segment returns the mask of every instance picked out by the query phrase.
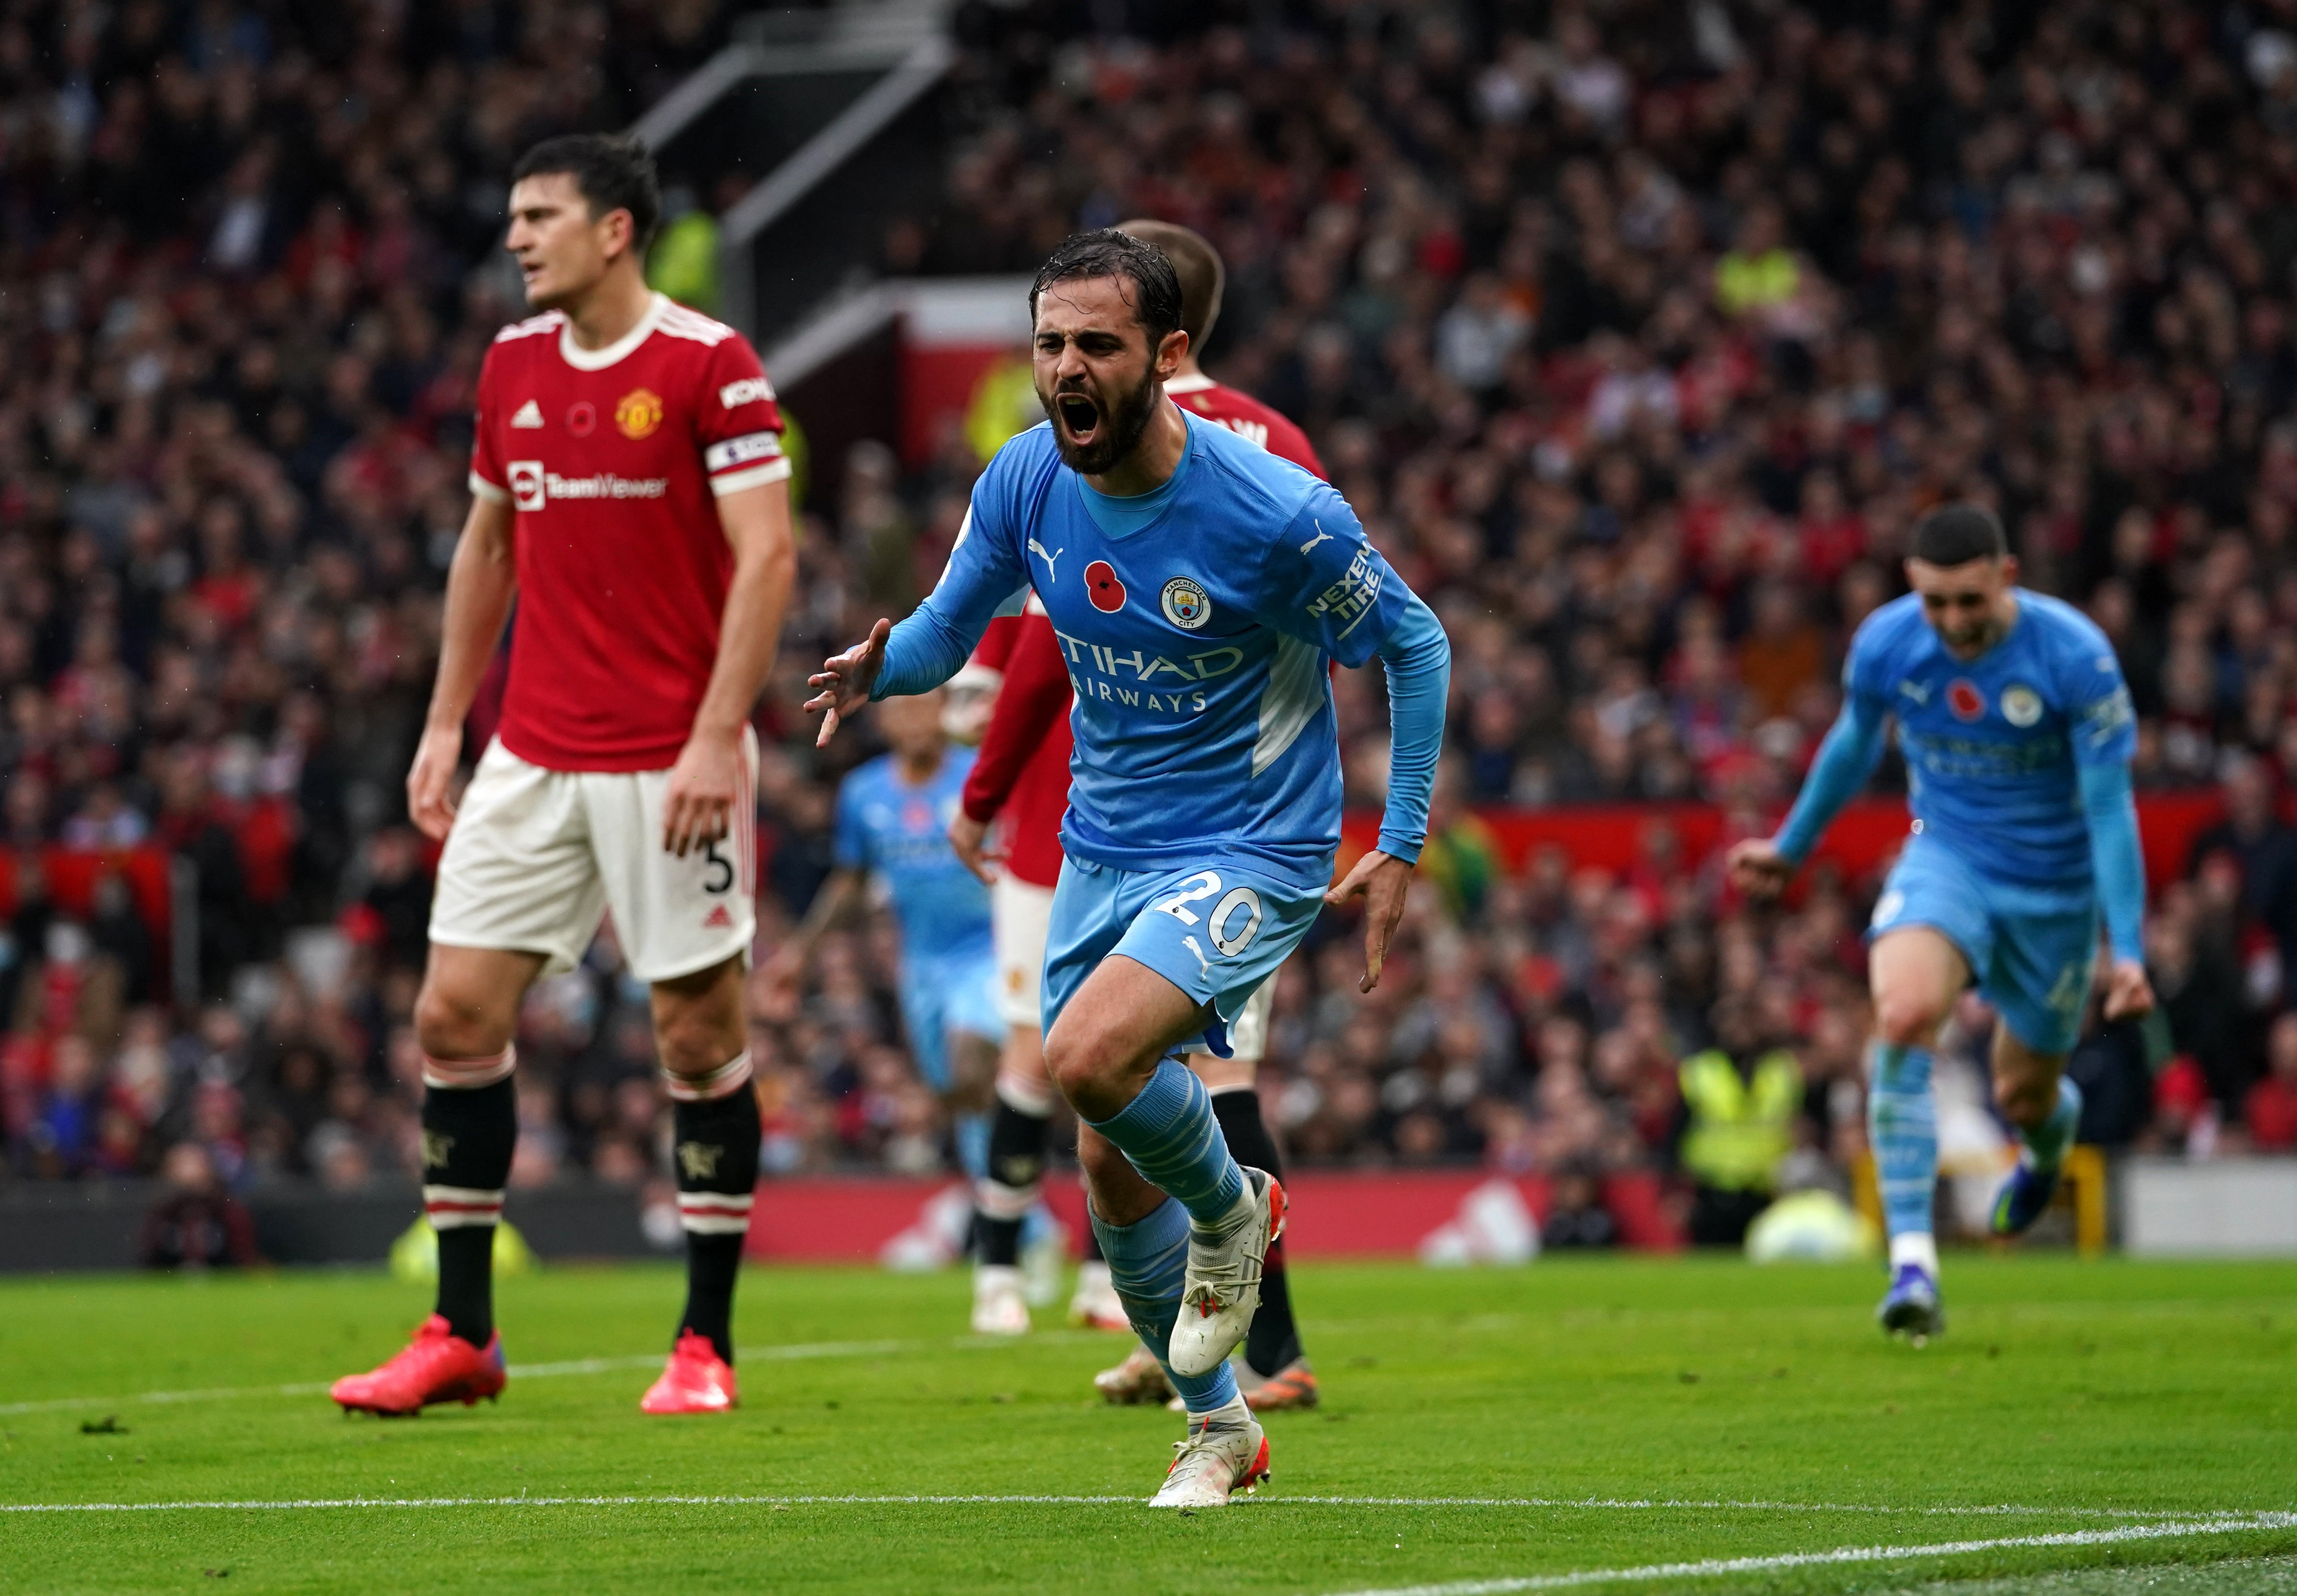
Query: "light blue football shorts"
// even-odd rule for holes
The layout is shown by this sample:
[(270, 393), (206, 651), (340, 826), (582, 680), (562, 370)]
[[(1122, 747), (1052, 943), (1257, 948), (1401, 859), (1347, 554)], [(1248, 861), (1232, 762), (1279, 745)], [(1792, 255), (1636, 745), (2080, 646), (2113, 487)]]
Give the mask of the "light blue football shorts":
[(1000, 1045), (1007, 1029), (997, 1001), (997, 969), (992, 945), (984, 942), (976, 951), (918, 958), (904, 955), (899, 994), (903, 1021), (920, 1075), (937, 1092), (948, 1090), (951, 1082), (950, 1036), (953, 1032), (975, 1035)]
[(1978, 989), (2023, 1044), (2041, 1054), (2067, 1054), (2079, 1040), (2098, 943), (2100, 919), (2094, 895), (2081, 890), (2060, 891), (1989, 880), (1945, 845), (1918, 835), (1909, 840), (1877, 901), (1866, 938), (1908, 926), (1928, 926), (1948, 937), (1967, 960)]
[(1225, 1027), (1304, 938), (1322, 904), (1323, 886), (1305, 886), (1267, 873), (1264, 863), (1249, 856), (1214, 850), (1202, 864), (1163, 872), (1129, 872), (1072, 856), (1063, 865), (1053, 901), (1043, 975), (1042, 1003), (1046, 1032), (1095, 967), (1111, 954), (1122, 954), (1161, 974), (1217, 1016), (1205, 1032), (1205, 1045), (1220, 1057), (1231, 1056)]

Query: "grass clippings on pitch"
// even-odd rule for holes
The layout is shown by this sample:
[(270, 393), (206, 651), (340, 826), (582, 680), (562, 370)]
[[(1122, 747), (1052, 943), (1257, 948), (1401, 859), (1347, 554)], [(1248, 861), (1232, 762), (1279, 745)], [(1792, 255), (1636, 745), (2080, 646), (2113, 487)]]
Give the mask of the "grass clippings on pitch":
[(58, 1279), (0, 1282), (0, 1508), (99, 1504), (96, 1511), (0, 1512), (0, 1589), (94, 1591), (418, 1589), (439, 1592), (648, 1586), (658, 1591), (1281, 1592), (1546, 1588), (1798, 1592), (2038, 1589), (2056, 1592), (2287, 1591), (2297, 1535), (2297, 1265), (2079, 1263), (2042, 1256), (1948, 1260), (1949, 1333), (1922, 1352), (1884, 1341), (1870, 1320), (1881, 1279), (1866, 1270), (1754, 1269), (1733, 1261), (1571, 1260), (1488, 1272), (1308, 1266), (1292, 1277), (1326, 1405), (1270, 1419), (1275, 1478), (1257, 1499), (1221, 1513), (1153, 1514), (1144, 1509), (1180, 1430), (1173, 1415), (1101, 1408), (1086, 1381), (1124, 1350), (1119, 1337), (1055, 1329), (1011, 1345), (966, 1337), (964, 1276), (897, 1277), (861, 1271), (751, 1271), (737, 1320), (745, 1406), (721, 1419), (655, 1419), (637, 1413), (679, 1296), (676, 1271), (661, 1266), (554, 1270), (503, 1283), (499, 1310), (515, 1375), (502, 1402), (392, 1422), (336, 1415), (324, 1383), (391, 1352), (425, 1308), (419, 1295), (373, 1273), (283, 1274), (249, 1279)]

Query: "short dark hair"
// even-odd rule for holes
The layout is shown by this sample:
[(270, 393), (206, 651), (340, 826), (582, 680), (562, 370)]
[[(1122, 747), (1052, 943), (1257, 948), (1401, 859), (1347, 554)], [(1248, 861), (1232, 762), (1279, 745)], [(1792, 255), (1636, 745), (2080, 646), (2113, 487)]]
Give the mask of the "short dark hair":
[(1181, 329), (1188, 333), (1192, 353), (1200, 354), (1219, 316), (1224, 293), (1224, 267), (1217, 250), (1198, 233), (1179, 225), (1148, 218), (1120, 223), (1120, 231), (1150, 243), (1167, 256), (1174, 268), (1181, 290)]
[(1952, 567), (1980, 559), (2000, 559), (2007, 554), (2006, 538), (1998, 518), (1981, 506), (1961, 502), (1932, 511), (1914, 529), (1910, 551), (1912, 557), (1939, 567)]
[(1122, 276), (1134, 284), (1134, 309), (1137, 319), (1147, 332), (1152, 355), (1164, 338), (1181, 325), (1182, 292), (1173, 265), (1162, 250), (1112, 227), (1073, 234), (1056, 249), (1037, 273), (1028, 295), (1033, 324), (1040, 295), (1048, 288), (1063, 282)]
[(631, 216), (634, 249), (641, 254), (650, 244), (662, 219), (663, 205), (655, 163), (645, 142), (636, 137), (591, 133), (564, 135), (540, 141), (522, 156), (512, 171), (513, 184), (536, 175), (564, 174), (571, 177), (596, 218), (622, 209)]

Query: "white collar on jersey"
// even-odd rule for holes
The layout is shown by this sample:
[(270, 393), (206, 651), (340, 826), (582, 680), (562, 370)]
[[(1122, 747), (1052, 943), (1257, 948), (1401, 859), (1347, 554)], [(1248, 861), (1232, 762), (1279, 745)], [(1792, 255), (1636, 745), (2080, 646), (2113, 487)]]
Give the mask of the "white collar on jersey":
[(1217, 385), (1210, 377), (1200, 373), (1194, 375), (1180, 376), (1165, 383), (1165, 391), (1169, 395), (1180, 395), (1206, 391)]
[(653, 292), (648, 309), (629, 333), (609, 346), (596, 350), (583, 350), (573, 341), (571, 321), (562, 326), (559, 347), (563, 359), (580, 371), (597, 371), (611, 367), (636, 350), (655, 329), (671, 302), (663, 293)]

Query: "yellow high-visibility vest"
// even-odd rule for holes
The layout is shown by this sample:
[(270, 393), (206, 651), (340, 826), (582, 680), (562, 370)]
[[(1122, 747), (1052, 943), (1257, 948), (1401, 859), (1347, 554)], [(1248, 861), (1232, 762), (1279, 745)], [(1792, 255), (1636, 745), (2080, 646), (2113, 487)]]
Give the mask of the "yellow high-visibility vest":
[(1766, 1191), (1772, 1189), (1778, 1164), (1791, 1148), (1794, 1122), (1803, 1100), (1803, 1082), (1796, 1058), (1785, 1049), (1772, 1050), (1758, 1060), (1751, 1081), (1743, 1080), (1725, 1052), (1712, 1049), (1685, 1060), (1679, 1069), (1680, 1088), (1691, 1118), (1681, 1148), (1682, 1163), (1700, 1184), (1721, 1189)]

